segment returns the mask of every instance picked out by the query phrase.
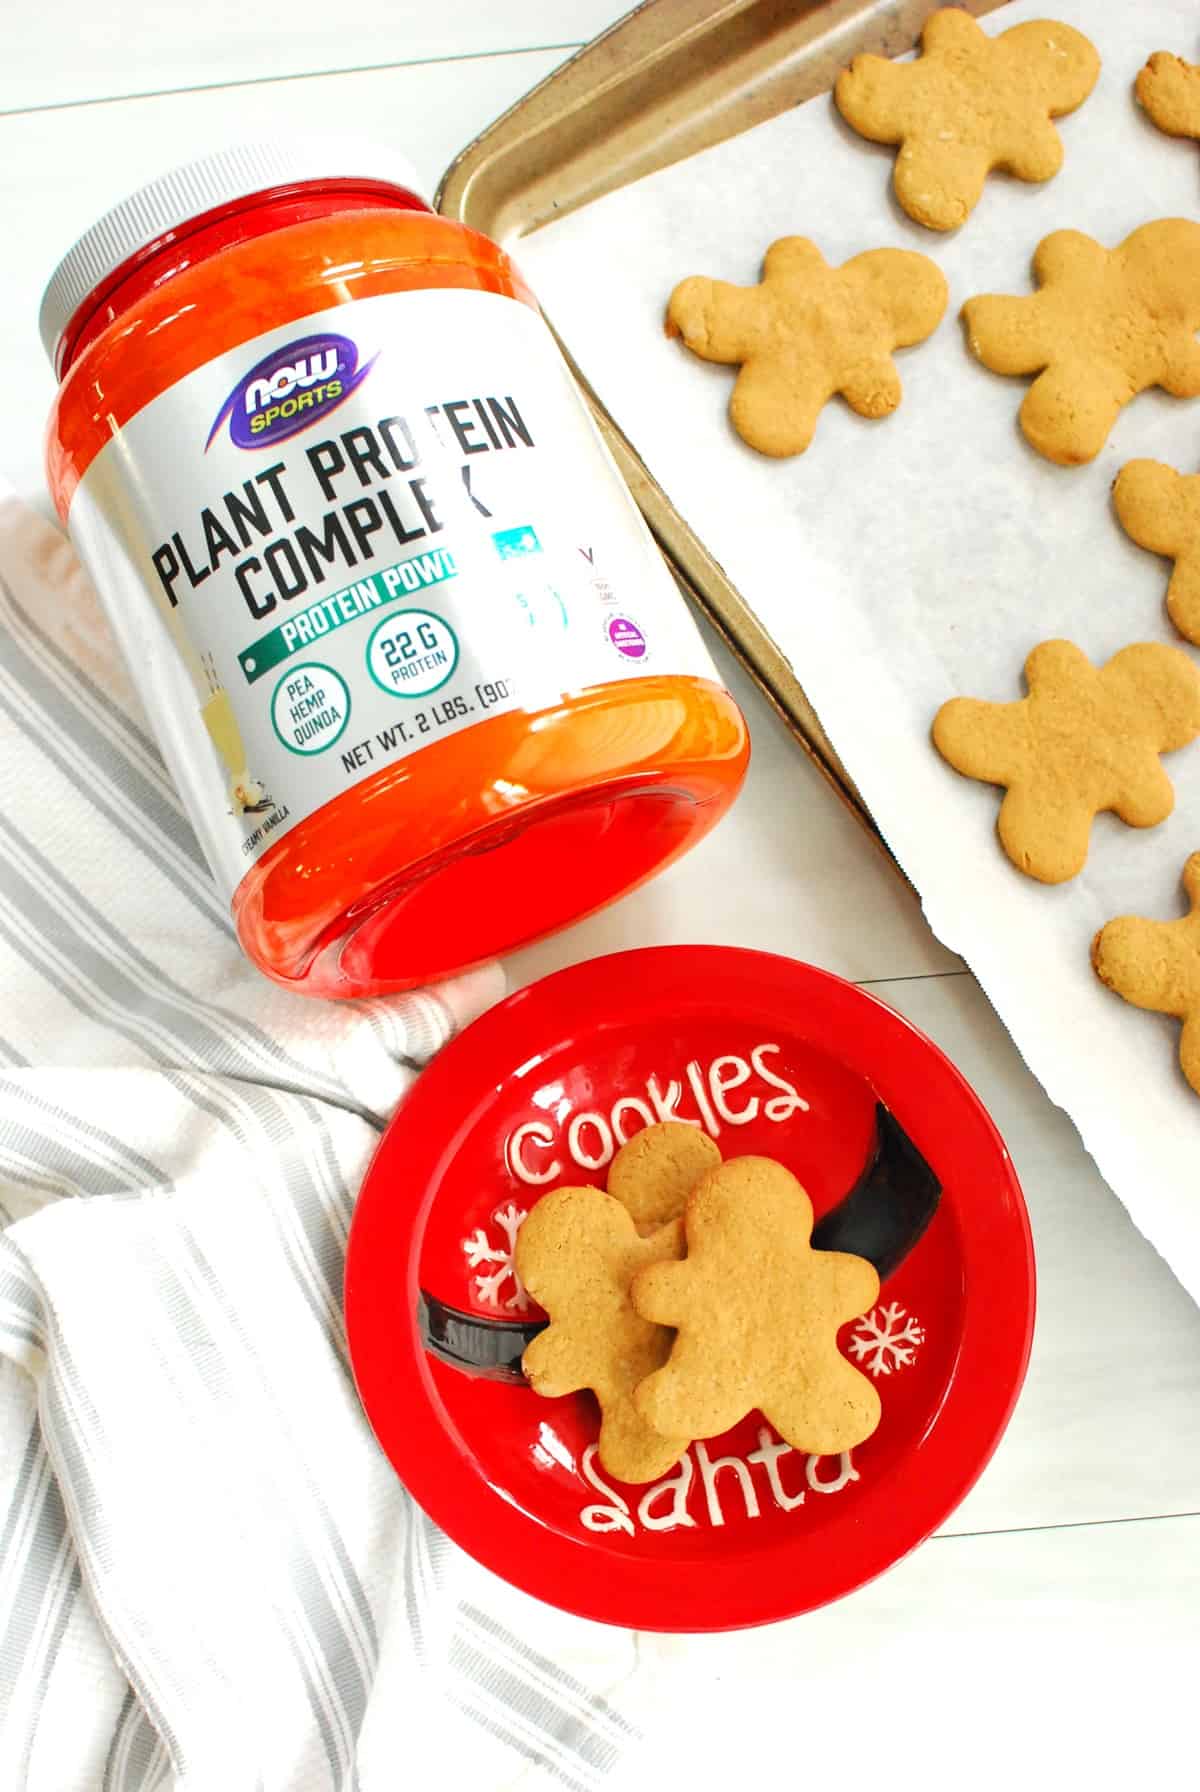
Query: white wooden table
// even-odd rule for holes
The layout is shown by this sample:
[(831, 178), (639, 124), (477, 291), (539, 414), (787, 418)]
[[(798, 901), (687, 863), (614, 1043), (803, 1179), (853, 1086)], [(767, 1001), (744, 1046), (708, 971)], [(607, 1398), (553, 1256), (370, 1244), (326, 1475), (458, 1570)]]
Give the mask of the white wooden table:
[[(630, 1784), (651, 1786), (681, 1768), (746, 1772), (748, 1735), (759, 1775), (839, 1772), (927, 1788), (992, 1785), (1019, 1773), (1027, 1785), (1118, 1787), (1172, 1770), (1192, 1779), (1193, 1669), (1200, 1656), (1200, 1315), (1101, 1181), (1066, 1118), (1047, 1103), (968, 973), (933, 939), (913, 901), (739, 671), (718, 653), (753, 728), (754, 760), (745, 797), (714, 839), (639, 895), (513, 961), (518, 982), (599, 951), (655, 942), (716, 941), (765, 948), (811, 960), (876, 990), (933, 1035), (975, 1084), (1009, 1143), (1032, 1213), (1040, 1278), (1038, 1330), (1025, 1395), (992, 1466), (940, 1535), (880, 1581), (831, 1610), (740, 1639), (647, 1640), (645, 1647), (687, 1668), (687, 1726), (635, 1761)], [(43, 282), (60, 252), (108, 204), (165, 167), (227, 142), (309, 127), (368, 131), (405, 149), (429, 186), (474, 133), (619, 12), (618, 0), (362, 1), (337, 9), (313, 0), (248, 7), (240, 0), (145, 8), (134, 0), (41, 0), (7, 30), (0, 68), (0, 381), (6, 422), (0, 472), (41, 502), (40, 441), (52, 384), (37, 341), (36, 310)]]

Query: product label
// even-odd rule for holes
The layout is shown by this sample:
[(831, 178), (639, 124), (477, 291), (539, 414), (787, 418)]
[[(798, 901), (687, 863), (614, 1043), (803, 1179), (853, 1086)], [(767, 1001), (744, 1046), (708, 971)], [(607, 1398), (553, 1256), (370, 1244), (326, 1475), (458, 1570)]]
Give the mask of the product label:
[(540, 317), (519, 301), (477, 292), (432, 289), (354, 301), (265, 334), (195, 371), (139, 412), (92, 462), (71, 504), (69, 530), (98, 587), (216, 877), (231, 895), (248, 867), (291, 827), (358, 781), (494, 714), (541, 710), (591, 686), (658, 673), (717, 677), (697, 630)]

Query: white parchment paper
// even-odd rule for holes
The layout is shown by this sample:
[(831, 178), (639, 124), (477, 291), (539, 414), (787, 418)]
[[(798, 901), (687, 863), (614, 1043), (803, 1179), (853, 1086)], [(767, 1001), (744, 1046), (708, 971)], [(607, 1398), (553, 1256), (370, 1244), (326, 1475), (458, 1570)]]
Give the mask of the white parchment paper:
[[(1133, 101), (1132, 80), (1153, 49), (1200, 55), (1200, 18), (1186, 0), (1019, 0), (982, 21), (994, 33), (1024, 18), (1054, 16), (1085, 31), (1101, 51), (1103, 71), (1091, 99), (1059, 125), (1067, 149), (1063, 172), (1041, 188), (993, 175), (965, 228), (948, 238), (913, 225), (890, 198), (891, 152), (855, 137), (826, 97), (584, 209), (515, 246), (520, 263), (583, 370), (671, 498), (730, 575), (787, 656), (945, 944), (966, 957), (1049, 1096), (1068, 1111), (1111, 1186), (1196, 1299), (1200, 1299), (1200, 1102), (1177, 1071), (1177, 1024), (1126, 1005), (1093, 979), (1088, 950), (1095, 929), (1122, 911), (1166, 918), (1182, 913), (1179, 871), (1200, 842), (1200, 742), (1166, 759), (1178, 800), (1169, 822), (1145, 832), (1099, 817), (1086, 871), (1071, 884), (1049, 889), (1020, 876), (1001, 853), (993, 833), (1000, 793), (952, 773), (928, 743), (931, 717), (949, 695), (1018, 698), (1025, 655), (1042, 638), (1070, 637), (1098, 662), (1132, 640), (1179, 642), (1162, 609), (1169, 565), (1126, 540), (1110, 508), (1110, 484), (1125, 460), (1150, 455), (1189, 473), (1200, 467), (1200, 404), (1145, 393), (1123, 411), (1099, 460), (1084, 468), (1058, 469), (1028, 448), (1015, 419), (1028, 382), (997, 377), (969, 357), (957, 312), (972, 293), (1031, 291), (1031, 252), (1052, 229), (1077, 227), (1111, 246), (1150, 218), (1200, 216), (1200, 147), (1158, 134)], [(831, 264), (878, 245), (917, 248), (942, 265), (952, 293), (946, 317), (931, 341), (898, 356), (905, 398), (892, 419), (867, 423), (833, 401), (806, 456), (775, 463), (741, 445), (724, 416), (735, 370), (704, 364), (662, 334), (664, 303), (677, 280), (693, 272), (751, 284), (767, 245), (785, 233), (813, 237)], [(794, 824), (781, 790), (777, 825)]]

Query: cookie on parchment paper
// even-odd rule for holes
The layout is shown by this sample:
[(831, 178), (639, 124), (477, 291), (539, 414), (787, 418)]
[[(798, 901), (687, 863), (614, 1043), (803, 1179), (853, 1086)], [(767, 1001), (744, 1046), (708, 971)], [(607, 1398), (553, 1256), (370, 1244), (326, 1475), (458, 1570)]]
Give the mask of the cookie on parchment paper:
[(1158, 756), (1186, 745), (1200, 734), (1200, 671), (1183, 650), (1156, 643), (1129, 645), (1098, 668), (1071, 642), (1057, 640), (1039, 644), (1025, 662), (1028, 696), (1008, 703), (955, 697), (940, 708), (933, 725), (933, 742), (944, 759), (963, 775), (1007, 788), (996, 825), (1001, 843), (1014, 866), (1043, 883), (1061, 883), (1076, 875), (1086, 862), (1092, 821), (1097, 813), (1111, 810), (1130, 826), (1150, 827), (1166, 819), (1174, 805), (1174, 790)]
[(1200, 138), (1200, 67), (1168, 52), (1159, 51), (1152, 54), (1136, 78), (1135, 93), (1138, 102), (1158, 129), (1168, 135), (1184, 138)]
[(1177, 218), (1152, 221), (1136, 229), (1111, 251), (1082, 232), (1061, 229), (1044, 238), (1035, 251), (1032, 270), (1039, 290), (1030, 296), (982, 295), (967, 300), (962, 309), (970, 350), (991, 371), (1012, 376), (1037, 375), (1020, 408), (1021, 430), (1034, 449), (1059, 465), (1080, 465), (1100, 453), (1123, 406), (1137, 394), (1156, 385), (1176, 398), (1200, 397), (1200, 222)]
[(1061, 139), (1051, 120), (1073, 111), (1088, 97), (1098, 78), (1101, 61), (1092, 43), (1078, 31), (1056, 21), (1027, 21), (991, 37), (964, 11), (952, 7), (933, 13), (923, 26), (921, 55), (914, 61), (896, 62), (875, 55), (859, 55), (837, 80), (833, 94), (840, 113), (857, 133), (875, 142), (900, 145), (893, 176), (896, 198), (909, 217), (932, 230), (949, 231), (961, 226), (977, 204), (990, 171), (1000, 169), (1028, 182), (1045, 182), (1059, 171), (1064, 156)]
[(1169, 921), (1157, 921), (1133, 915), (1119, 917), (1107, 923), (1094, 937), (1091, 954), (1096, 976), (1109, 988), (1135, 1006), (1172, 1016), (1183, 1022), (1179, 1043), (1179, 1063), (1193, 1090), (1200, 1094), (1200, 852), (1192, 854), (1185, 863), (1181, 879), (1191, 907), (1187, 916)]
[(1200, 475), (1183, 475), (1165, 464), (1147, 458), (1127, 463), (1119, 472), (1113, 486), (1113, 506), (1124, 530), (1135, 543), (1174, 562), (1166, 594), (1166, 610), (1178, 631), (1191, 642), (1200, 646)]
[(892, 414), (901, 402), (901, 386), (892, 351), (924, 341), (940, 323), (947, 301), (947, 283), (937, 264), (915, 252), (886, 248), (864, 252), (838, 267), (830, 267), (815, 244), (801, 236), (776, 240), (766, 253), (761, 283), (747, 288), (701, 276), (688, 277), (673, 290), (667, 308), (667, 334), (678, 337), (703, 360), (741, 367), (728, 408), (732, 426), (749, 446), (771, 457), (801, 455), (810, 445), (822, 407), (837, 393), (861, 416), (876, 419)]

